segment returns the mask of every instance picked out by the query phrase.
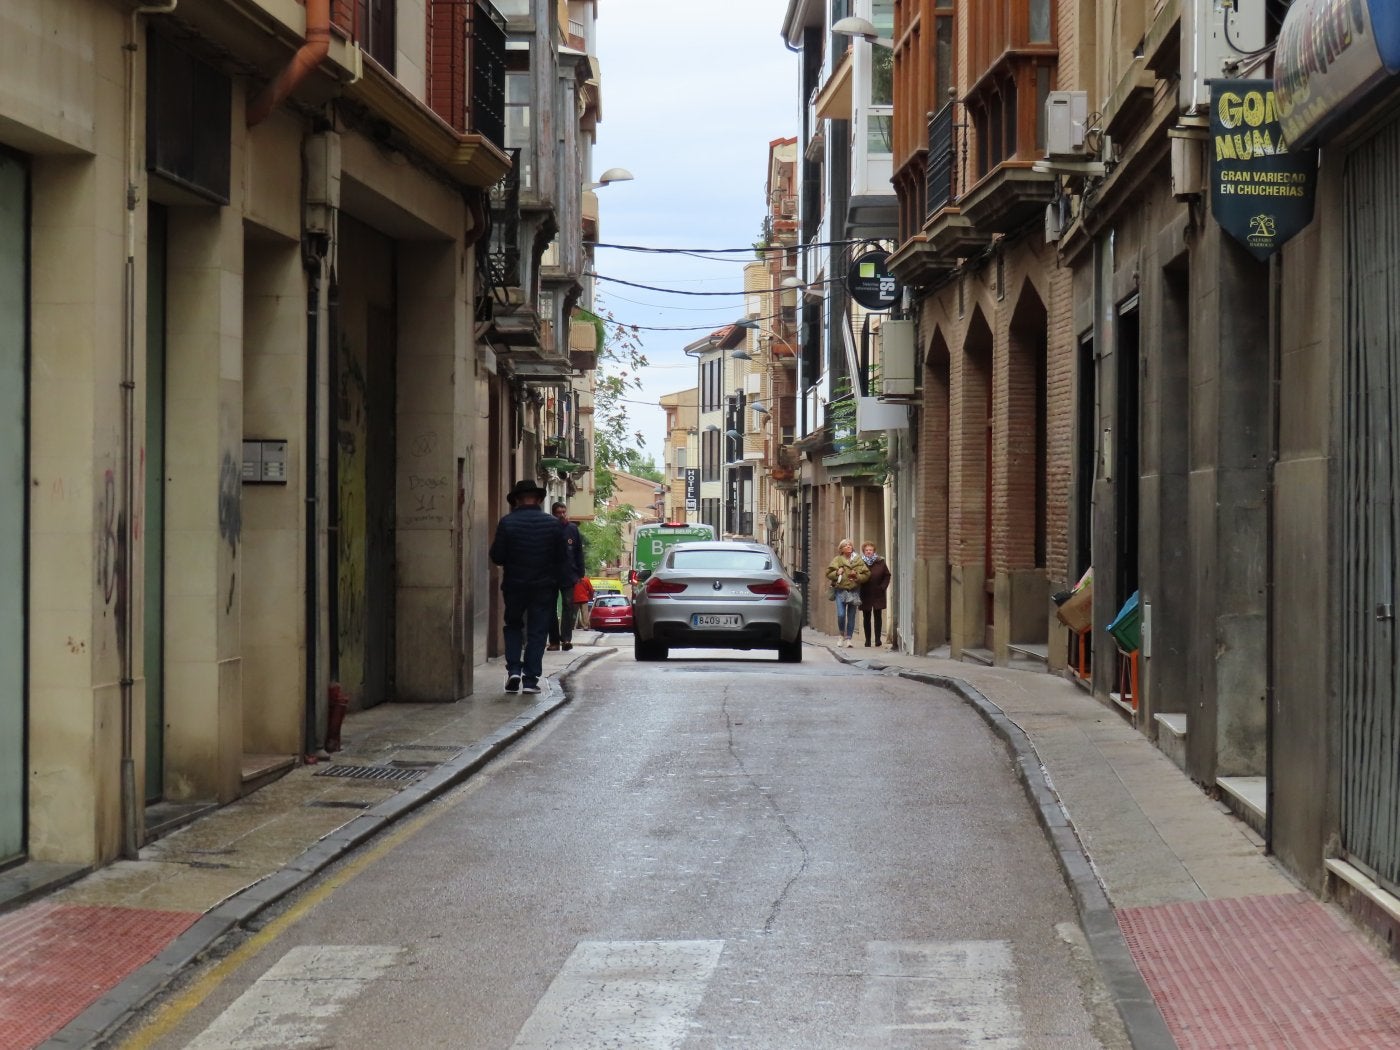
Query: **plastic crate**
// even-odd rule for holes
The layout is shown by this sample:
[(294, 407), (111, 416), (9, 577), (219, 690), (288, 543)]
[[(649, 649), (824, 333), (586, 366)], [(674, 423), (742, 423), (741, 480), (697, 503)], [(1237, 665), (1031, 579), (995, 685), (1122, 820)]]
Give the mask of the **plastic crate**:
[(1141, 645), (1141, 613), (1138, 594), (1136, 590), (1127, 600), (1107, 629), (1121, 650), (1128, 652), (1138, 651)]

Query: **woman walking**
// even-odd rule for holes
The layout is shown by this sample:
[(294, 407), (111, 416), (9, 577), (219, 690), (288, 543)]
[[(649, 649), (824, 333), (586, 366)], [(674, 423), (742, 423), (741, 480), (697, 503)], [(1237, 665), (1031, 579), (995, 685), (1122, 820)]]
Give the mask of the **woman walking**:
[(838, 545), (838, 553), (826, 569), (826, 577), (833, 587), (839, 638), (844, 640), (845, 647), (852, 647), (857, 608), (860, 600), (860, 586), (869, 579), (870, 571), (863, 558), (855, 553), (851, 539), (842, 539)]
[(882, 626), (883, 614), (887, 606), (887, 593), (892, 577), (886, 561), (876, 552), (875, 544), (867, 540), (862, 546), (862, 559), (869, 570), (869, 579), (859, 587), (859, 607), (862, 613), (865, 647), (871, 647), (872, 630), (872, 613), (874, 625), (874, 645), (879, 649), (882, 645)]

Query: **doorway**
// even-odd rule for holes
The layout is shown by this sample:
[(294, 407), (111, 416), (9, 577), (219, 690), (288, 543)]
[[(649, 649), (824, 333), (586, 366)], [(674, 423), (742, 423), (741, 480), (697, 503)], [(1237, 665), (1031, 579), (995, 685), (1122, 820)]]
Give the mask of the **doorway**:
[(152, 803), (164, 798), (164, 596), (166, 356), (166, 325), (168, 214), (163, 206), (151, 204), (148, 209), (145, 434), (144, 631), (143, 667), (145, 680), (145, 802)]
[(27, 470), (28, 448), (27, 403), (29, 241), (28, 237), (29, 177), (27, 164), (18, 157), (0, 151), (0, 866), (21, 857), (26, 850), (27, 634)]
[(1139, 553), (1139, 438), (1141, 423), (1139, 398), (1140, 324), (1138, 300), (1134, 297), (1118, 309), (1115, 381), (1117, 393), (1115, 425), (1116, 445), (1114, 452), (1116, 560), (1114, 582), (1115, 612), (1138, 589)]

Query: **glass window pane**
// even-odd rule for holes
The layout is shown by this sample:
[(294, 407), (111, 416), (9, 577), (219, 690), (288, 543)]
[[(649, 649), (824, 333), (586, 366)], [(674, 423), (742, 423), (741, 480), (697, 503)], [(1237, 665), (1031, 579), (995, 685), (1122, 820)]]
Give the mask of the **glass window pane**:
[(1031, 43), (1050, 43), (1050, 0), (1030, 0), (1029, 7), (1029, 39)]
[(933, 100), (933, 107), (936, 112), (948, 99), (953, 80), (953, 20), (949, 17), (940, 17), (936, 21), (934, 52), (935, 64), (935, 96)]
[(1039, 65), (1036, 70), (1036, 83), (1035, 136), (1037, 150), (1043, 154), (1046, 144), (1046, 136), (1045, 119), (1046, 103), (1050, 87), (1050, 68), (1045, 65)]
[(892, 152), (892, 116), (887, 114), (872, 114), (868, 117), (867, 134), (867, 152), (873, 154)]

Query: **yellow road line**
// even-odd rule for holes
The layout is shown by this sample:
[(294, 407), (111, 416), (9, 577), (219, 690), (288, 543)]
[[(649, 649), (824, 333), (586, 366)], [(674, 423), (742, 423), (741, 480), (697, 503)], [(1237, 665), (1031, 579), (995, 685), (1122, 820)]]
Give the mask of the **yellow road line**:
[(228, 955), (188, 988), (159, 1008), (152, 1019), (122, 1044), (123, 1050), (145, 1050), (170, 1033), (197, 1006), (204, 1002), (218, 985), (234, 971), (248, 962), (331, 894), (413, 834), (467, 797), (467, 791), (452, 795), (445, 806), (434, 806), (431, 810), (410, 818), (408, 823), (379, 840), (369, 851), (350, 862), (342, 869), (305, 894), (303, 898)]

